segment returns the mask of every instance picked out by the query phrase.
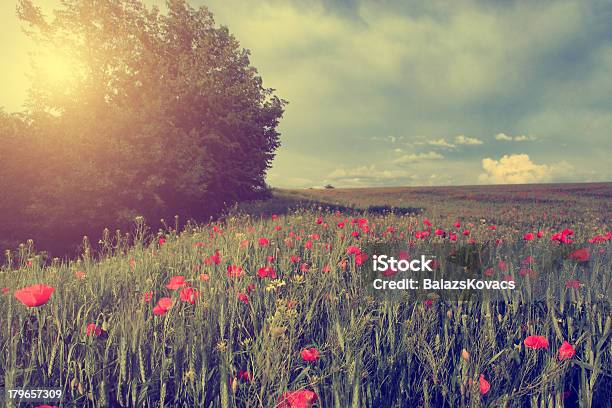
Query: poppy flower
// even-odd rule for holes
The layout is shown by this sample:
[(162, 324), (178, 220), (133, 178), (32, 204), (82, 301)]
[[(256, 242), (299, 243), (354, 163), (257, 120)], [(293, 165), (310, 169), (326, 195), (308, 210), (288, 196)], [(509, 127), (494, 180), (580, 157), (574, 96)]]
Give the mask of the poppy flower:
[(533, 256), (529, 255), (522, 260), (522, 264), (524, 265), (528, 265), (534, 262), (534, 260)]
[(312, 347), (313, 348), (304, 348), (301, 352), (300, 354), (303, 360), (309, 362), (313, 362), (317, 361), (320, 357), (320, 353), (319, 352), (316, 348)]
[(86, 274), (84, 271), (76, 271), (75, 274), (76, 279), (81, 279), (85, 278)]
[(485, 395), (490, 389), (490, 384), (485, 378), (483, 374), (480, 374), (479, 381), (479, 387), (480, 393), (481, 395)]
[(252, 378), (251, 374), (248, 371), (244, 370), (240, 370), (237, 375), (237, 378), (242, 381), (246, 382), (250, 382)]
[(240, 277), (243, 273), (243, 269), (240, 267), (234, 264), (227, 266), (227, 276), (231, 278), (236, 278)]
[(359, 247), (355, 246), (349, 246), (346, 251), (347, 254), (352, 255), (357, 255), (361, 253), (361, 251)]
[(272, 220), (276, 220), (278, 219), (278, 215), (276, 214), (272, 214), (271, 217)]
[(525, 346), (532, 349), (538, 349), (545, 348), (547, 349), (549, 344), (547, 338), (543, 336), (532, 335), (527, 337), (524, 341)]
[(159, 246), (163, 246), (166, 242), (166, 239), (164, 237), (160, 237), (158, 241), (159, 245)]
[(311, 240), (307, 240), (304, 245), (306, 249), (312, 249), (313, 245), (313, 242)]
[(9, 293), (9, 289), (8, 287), (4, 287), (3, 289), (2, 287), (2, 294), (5, 295)]
[(257, 274), (260, 278), (270, 278), (275, 279), (277, 276), (275, 270), (270, 266), (266, 266), (268, 267), (262, 267), (258, 269)]
[(199, 279), (201, 281), (207, 281), (211, 278), (210, 277), (208, 274), (204, 273), (201, 273), (203, 274), (200, 274)]
[(149, 291), (151, 292), (147, 292), (143, 293), (143, 302), (147, 303), (151, 301), (153, 297), (153, 292)]
[(249, 299), (247, 294), (243, 292), (239, 292), (237, 297), (239, 301), (243, 302), (245, 304), (249, 304)]
[(261, 237), (258, 242), (261, 247), (264, 247), (269, 245), (269, 240), (267, 238), (263, 237)]
[(171, 298), (165, 297), (159, 299), (157, 305), (154, 307), (153, 312), (154, 315), (163, 315), (167, 313), (169, 309), (173, 306), (173, 302)]
[(187, 285), (185, 281), (185, 277), (183, 276), (174, 276), (170, 278), (169, 283), (165, 287), (171, 290), (176, 290), (181, 288)]
[(534, 239), (534, 234), (530, 232), (526, 234), (523, 237), (524, 240), (526, 241), (530, 241)]
[(105, 332), (102, 328), (93, 323), (91, 323), (86, 326), (86, 335), (89, 337), (93, 336), (97, 337), (102, 336)]
[(573, 279), (575, 280), (570, 280), (566, 281), (565, 287), (568, 288), (579, 289), (581, 285), (581, 282), (578, 280)]
[(540, 230), (540, 231), (537, 232), (537, 238), (542, 238), (544, 234), (544, 232)]
[(445, 233), (443, 229), (439, 229), (439, 228), (435, 230), (435, 235), (439, 236), (443, 236)]
[(314, 391), (308, 390), (298, 390), (296, 391), (292, 391), (286, 392), (279, 398), (279, 402), (276, 408), (310, 408), (318, 399), (317, 395)]
[(426, 226), (431, 227), (432, 225), (432, 224), (428, 218), (426, 218), (423, 220), (423, 224)]
[(589, 261), (590, 257), (589, 249), (587, 248), (581, 248), (569, 254), (569, 257), (574, 260), (578, 262), (585, 262)]
[(470, 235), (470, 231), (469, 229), (465, 229), (462, 234), (465, 236), (469, 236)]
[(356, 255), (355, 256), (355, 264), (359, 266), (360, 265), (364, 264), (367, 260), (368, 259), (368, 255), (364, 253), (360, 253)]
[(494, 231), (498, 228), (494, 225), (491, 225), (487, 228), (490, 230)]
[(34, 285), (17, 290), (14, 294), (15, 298), (23, 304), (28, 307), (37, 307), (46, 304), (54, 291), (54, 288), (43, 284), (36, 284)]
[(299, 256), (295, 255), (291, 255), (290, 258), (291, 263), (296, 264), (300, 262), (301, 260), (301, 258)]
[(193, 305), (196, 301), (199, 295), (198, 291), (190, 287), (186, 287), (181, 290), (180, 295), (180, 299), (185, 302), (187, 302)]
[(488, 267), (490, 268), (485, 269), (484, 274), (485, 276), (489, 277), (493, 276), (494, 272), (494, 269), (492, 267)]
[(461, 226), (461, 224), (459, 220), (458, 220), (452, 225), (456, 228), (460, 228)]
[(565, 341), (564, 341), (558, 351), (558, 356), (559, 360), (571, 359), (576, 353), (575, 349), (569, 342)]

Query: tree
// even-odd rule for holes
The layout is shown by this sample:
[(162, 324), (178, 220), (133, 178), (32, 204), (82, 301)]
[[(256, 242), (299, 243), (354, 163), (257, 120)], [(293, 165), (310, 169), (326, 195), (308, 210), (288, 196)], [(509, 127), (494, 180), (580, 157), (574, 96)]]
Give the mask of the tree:
[[(52, 19), (47, 19), (31, 0), (20, 0), (17, 14), (27, 25), (30, 36), (43, 47), (33, 62), (32, 84), (27, 103), (27, 119), (30, 131), (35, 132), (39, 150), (44, 146), (46, 155), (35, 171), (37, 177), (30, 190), (32, 203), (26, 211), (45, 231), (58, 227), (80, 233), (84, 224), (94, 229), (123, 223), (139, 214), (153, 220), (176, 214), (197, 218), (216, 214), (225, 206), (266, 191), (265, 175), (280, 141), (277, 127), (286, 103), (275, 95), (273, 89), (264, 88), (256, 69), (250, 65), (249, 51), (242, 48), (226, 27), (217, 27), (210, 11), (205, 6), (195, 10), (183, 0), (169, 0), (167, 14), (145, 6), (140, 0), (65, 0)], [(58, 66), (67, 67), (70, 75), (57, 75)]]

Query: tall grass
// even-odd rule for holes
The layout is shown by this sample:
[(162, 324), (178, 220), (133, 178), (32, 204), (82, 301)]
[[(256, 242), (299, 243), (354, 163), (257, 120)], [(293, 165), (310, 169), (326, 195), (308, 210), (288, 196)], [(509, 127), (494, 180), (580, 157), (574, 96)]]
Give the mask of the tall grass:
[[(558, 245), (548, 238), (557, 226), (541, 225), (546, 237), (523, 243), (518, 225), (499, 225), (495, 232), (476, 220), (469, 235), (478, 242), (503, 239), (484, 262), (495, 266), (500, 258), (508, 264), (508, 272), (495, 269), (496, 278), (511, 273), (518, 282), (522, 258), (532, 254), (537, 272), (556, 276), (563, 297), (531, 299), (526, 284), (497, 302), (476, 301), (396, 302), (378, 300), (364, 294), (363, 272), (346, 250), (349, 245), (363, 246), (372, 241), (409, 241), (422, 220), (409, 216), (369, 216), (370, 233), (352, 237), (351, 218), (341, 230), (337, 225), (344, 215), (300, 210), (273, 220), (236, 215), (219, 224), (166, 229), (150, 241), (141, 223), (128, 245), (125, 236), (107, 234), (102, 242), (103, 252), (95, 260), (87, 249), (78, 261), (45, 263), (29, 244), (12, 254), (0, 274), (0, 288), (9, 287), (9, 293), (0, 296), (0, 389), (56, 387), (64, 389), (62, 406), (89, 407), (128, 406), (275, 407), (285, 391), (305, 389), (316, 391), (319, 407), (422, 407), (499, 406), (519, 407), (608, 406), (611, 397), (610, 241), (593, 245), (584, 243), (601, 225), (573, 225), (576, 244), (590, 246), (592, 256), (587, 266), (566, 260), (559, 264), (547, 262)], [(28, 310), (11, 295), (15, 289), (41, 282), (56, 288), (48, 304)], [(195, 305), (178, 300), (178, 293), (164, 287), (174, 275), (183, 275), (200, 294)], [(546, 336), (551, 344), (547, 350), (528, 350), (522, 341), (530, 334)], [(171, 296), (177, 303), (163, 316), (151, 313), (159, 297)], [(556, 351), (565, 339), (577, 348), (575, 358), (560, 361)], [(322, 357), (316, 362), (303, 362), (299, 352), (305, 347), (317, 347)], [(416, 243), (415, 252), (429, 250), (442, 239), (433, 235)], [(278, 275), (276, 279), (257, 277), (258, 268), (271, 264)], [(93, 322), (107, 333), (102, 336), (86, 336), (86, 326)], [(242, 266), (245, 274), (238, 278), (227, 277), (227, 265)], [(483, 373), (492, 386), (484, 396), (479, 392), (478, 378)], [(567, 278), (583, 282), (579, 289), (565, 288)], [(218, 249), (221, 264), (204, 262)], [(240, 370), (250, 372), (251, 379), (237, 378)], [(259, 246), (259, 237), (269, 238), (269, 246)], [(143, 301), (144, 293), (154, 292), (151, 302)], [(248, 294), (248, 304), (239, 300), (239, 293)], [(438, 221), (441, 228), (452, 229), (445, 221)], [(83, 279), (75, 278), (76, 271), (86, 272)], [(468, 239), (460, 235), (457, 246)], [(311, 250), (303, 244), (312, 239)], [(291, 255), (301, 257), (293, 264)], [(319, 215), (325, 222), (314, 222)]]

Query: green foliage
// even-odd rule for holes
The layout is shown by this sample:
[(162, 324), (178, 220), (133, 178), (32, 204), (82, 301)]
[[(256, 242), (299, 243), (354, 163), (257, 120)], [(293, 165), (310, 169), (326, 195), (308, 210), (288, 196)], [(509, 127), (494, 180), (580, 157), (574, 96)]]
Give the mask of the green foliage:
[[(277, 127), (285, 102), (275, 96), (272, 89), (264, 88), (255, 68), (250, 65), (249, 55), (225, 27), (217, 27), (210, 12), (204, 7), (193, 9), (183, 0), (169, 0), (166, 15), (135, 0), (87, 1), (65, 1), (52, 19), (46, 19), (30, 0), (21, 0), (17, 11), (41, 51), (34, 55), (32, 81), (26, 112), (22, 117), (2, 115), (0, 130), (3, 166), (0, 170), (0, 190), (5, 198), (0, 209), (2, 221), (13, 220), (15, 228), (7, 228), (1, 236), (49, 238), (58, 234), (79, 239), (83, 232), (98, 233), (105, 226), (121, 226), (138, 214), (156, 222), (162, 216), (205, 217), (216, 214), (227, 205), (262, 194), (266, 189), (264, 177), (280, 141)], [(55, 81), (49, 78), (48, 54), (69, 63), (70, 75)]]

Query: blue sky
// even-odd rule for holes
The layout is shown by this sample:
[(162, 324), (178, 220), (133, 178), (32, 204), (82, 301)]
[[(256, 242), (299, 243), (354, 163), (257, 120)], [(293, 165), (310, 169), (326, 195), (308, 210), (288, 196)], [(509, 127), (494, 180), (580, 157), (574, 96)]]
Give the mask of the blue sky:
[[(251, 49), (252, 61), (264, 79), (264, 84), (277, 90), (278, 95), (290, 102), (281, 123), (282, 143), (268, 178), (270, 185), (282, 187), (312, 187), (330, 183), (337, 186), (439, 185), (574, 181), (611, 181), (612, 177), (608, 159), (612, 152), (612, 23), (612, 1), (381, 1), (275, 1), (217, 0), (205, 2), (192, 0), (194, 6), (205, 4), (214, 12), (217, 22), (228, 26), (245, 48)], [(0, 68), (4, 73), (0, 103), (7, 110), (18, 110), (21, 92), (16, 78), (23, 76), (24, 49), (3, 41), (0, 47)], [(17, 24), (0, 27), (3, 38), (20, 35)]]

